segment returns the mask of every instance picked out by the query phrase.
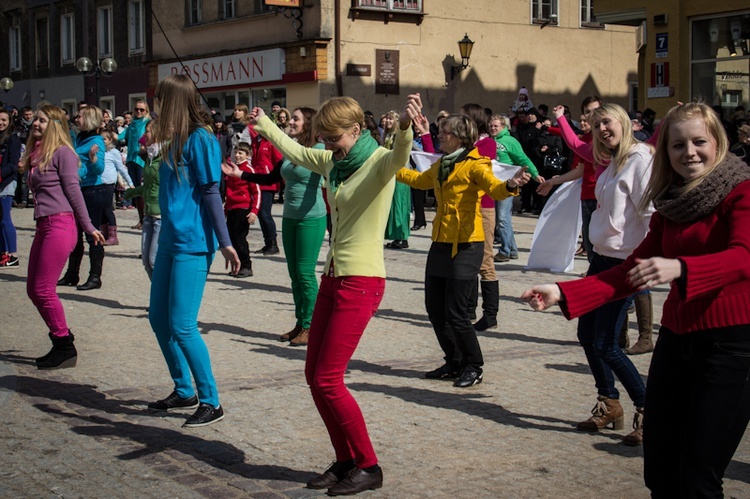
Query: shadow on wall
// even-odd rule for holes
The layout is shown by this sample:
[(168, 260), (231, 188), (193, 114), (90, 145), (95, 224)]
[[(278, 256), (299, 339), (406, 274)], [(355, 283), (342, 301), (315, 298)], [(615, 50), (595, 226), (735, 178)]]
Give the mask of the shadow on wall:
[[(514, 88), (507, 90), (496, 90), (488, 89), (470, 66), (459, 73), (451, 81), (451, 66), (459, 66), (460, 62), (451, 54), (446, 54), (441, 63), (445, 72), (444, 81), (435, 81), (433, 86), (419, 88), (400, 84), (399, 94), (375, 94), (375, 81), (377, 69), (373, 63), (371, 77), (342, 75), (344, 95), (350, 96), (358, 100), (364, 109), (369, 110), (378, 116), (391, 109), (402, 109), (406, 96), (419, 91), (428, 117), (432, 122), (439, 110), (457, 111), (464, 103), (474, 102), (491, 109), (497, 113), (507, 113), (517, 96), (518, 89), (526, 87), (535, 106), (546, 104), (551, 108), (559, 104), (569, 106), (574, 119), (578, 119), (581, 100), (590, 95), (600, 95), (605, 102), (617, 103), (628, 109), (629, 105), (628, 91), (630, 82), (637, 81), (637, 75), (633, 73), (629, 74), (622, 88), (626, 90), (626, 95), (617, 95), (603, 94), (590, 73), (576, 92), (546, 93), (536, 93), (534, 89), (538, 77), (536, 65), (522, 64), (515, 65), (515, 75), (511, 76), (510, 72), (503, 69), (498, 72), (497, 79), (516, 79)], [(323, 100), (336, 96), (335, 82), (321, 84), (321, 96)], [(341, 65), (344, 69), (348, 63), (354, 64), (359, 61), (348, 60)], [(401, 70), (402, 79), (407, 70), (402, 65)]]

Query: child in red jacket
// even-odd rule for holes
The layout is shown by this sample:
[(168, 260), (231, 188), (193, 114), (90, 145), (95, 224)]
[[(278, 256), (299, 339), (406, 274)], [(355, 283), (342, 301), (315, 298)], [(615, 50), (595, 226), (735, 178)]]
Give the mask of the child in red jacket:
[[(247, 239), (250, 225), (255, 223), (260, 208), (261, 196), (260, 188), (258, 184), (248, 182), (232, 177), (225, 177), (226, 189), (225, 211), (231, 243), (237, 252), (241, 265), (236, 277), (241, 278), (253, 276), (252, 266)], [(240, 142), (236, 147), (234, 153), (234, 160), (240, 170), (248, 172), (255, 173), (248, 160), (252, 153), (251, 145), (245, 142)]]

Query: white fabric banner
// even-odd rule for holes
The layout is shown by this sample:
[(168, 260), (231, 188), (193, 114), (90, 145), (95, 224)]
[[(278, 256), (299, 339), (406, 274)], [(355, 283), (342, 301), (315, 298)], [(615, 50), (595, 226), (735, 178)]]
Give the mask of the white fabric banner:
[(412, 151), (411, 154), (412, 159), (416, 165), (417, 170), (421, 173), (430, 169), (431, 165), (438, 161), (442, 156), (442, 154), (428, 153), (421, 151)]
[(527, 269), (545, 269), (555, 272), (572, 272), (574, 268), (574, 257), (582, 224), (582, 218), (580, 205), (581, 187), (582, 181), (579, 179), (573, 182), (567, 182), (561, 185), (549, 198), (539, 218), (533, 235)]
[(520, 168), (519, 166), (510, 165), (510, 164), (501, 163), (495, 160), (492, 160), (493, 173), (499, 180), (506, 181), (513, 177)]

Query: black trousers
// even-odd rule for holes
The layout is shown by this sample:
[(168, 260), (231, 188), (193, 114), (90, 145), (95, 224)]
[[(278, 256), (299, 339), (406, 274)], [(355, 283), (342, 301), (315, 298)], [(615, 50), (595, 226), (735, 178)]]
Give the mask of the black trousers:
[(265, 191), (261, 190), (261, 201), (260, 210), (258, 214), (261, 229), (264, 239), (265, 246), (270, 246), (271, 244), (276, 242), (277, 234), (277, 230), (275, 222), (272, 215), (272, 208), (275, 192), (273, 191)]
[(426, 224), (425, 209), (426, 193), (424, 190), (411, 188), (412, 201), (412, 205), (415, 215), (414, 226), (425, 226)]
[[(96, 185), (98, 186), (82, 187), (82, 192), (88, 213), (93, 226), (98, 230), (103, 222), (107, 223), (104, 218), (105, 210), (105, 205), (112, 202), (110, 189), (105, 185)], [(104, 256), (104, 246), (95, 244), (92, 236), (85, 234), (85, 238), (89, 246), (89, 253), (91, 266), (90, 274), (101, 278)], [(78, 241), (74, 249), (69, 258), (68, 272), (77, 276), (79, 271), (84, 252), (84, 232), (80, 224), (77, 224), (78, 236)]]
[(425, 275), (425, 302), (428, 316), (444, 354), (446, 363), (457, 371), (461, 372), (468, 370), (482, 373), (483, 357), (477, 337), (469, 316), (469, 304), (472, 288), (476, 286), (476, 276), (468, 280), (463, 280)]
[(246, 216), (251, 212), (247, 209), (232, 209), (227, 212), (226, 216), (227, 226), (231, 243), (238, 255), (242, 268), (250, 268), (251, 264), (251, 260), (247, 238), (249, 231), (249, 223)]
[(662, 326), (651, 363), (647, 385), (644, 418), (644, 479), (654, 498), (722, 498), (722, 478), (750, 420), (750, 324), (678, 335)]

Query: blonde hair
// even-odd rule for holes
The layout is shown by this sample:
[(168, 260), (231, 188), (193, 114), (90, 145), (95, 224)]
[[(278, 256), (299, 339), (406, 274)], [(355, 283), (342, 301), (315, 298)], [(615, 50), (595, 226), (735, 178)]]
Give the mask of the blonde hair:
[(504, 129), (510, 129), (511, 125), (511, 122), (509, 117), (505, 115), (497, 114), (493, 114), (488, 121), (488, 125), (490, 121), (499, 121)]
[(32, 153), (35, 149), (38, 142), (41, 142), (40, 151), (41, 158), (38, 167), (40, 172), (45, 172), (52, 159), (54, 153), (61, 147), (68, 147), (75, 153), (73, 145), (71, 141), (70, 132), (64, 110), (51, 104), (46, 104), (37, 107), (37, 113), (43, 113), (49, 120), (42, 137), (38, 139), (34, 137), (33, 133), (30, 133), (27, 142), (26, 151), (22, 163), (22, 172), (30, 168), (30, 158)]
[(102, 126), (103, 118), (103, 114), (101, 109), (95, 106), (87, 106), (82, 108), (79, 114), (79, 130), (83, 132), (97, 130)]
[[(661, 198), (673, 186), (680, 185), (680, 193), (688, 192), (697, 186), (727, 157), (729, 146), (728, 140), (722, 124), (717, 115), (712, 108), (703, 103), (687, 103), (670, 110), (662, 122), (653, 161), (652, 173), (640, 206), (647, 206), (652, 202)], [(699, 177), (683, 183), (683, 179), (672, 166), (669, 156), (670, 130), (672, 126), (695, 119), (703, 120), (709, 134), (715, 139), (717, 145), (716, 162), (712, 165)]]
[(169, 75), (156, 85), (155, 96), (159, 100), (160, 110), (159, 118), (154, 131), (154, 142), (165, 144), (166, 154), (162, 155), (174, 169), (181, 166), (183, 148), (190, 134), (199, 127), (204, 127), (210, 131), (212, 120), (202, 108), (194, 83), (186, 74)]
[(147, 101), (139, 99), (140, 100), (136, 101), (136, 106), (139, 104), (143, 104), (145, 108), (145, 112), (142, 117), (146, 119), (146, 120), (150, 120), (150, 108), (147, 102)]
[(609, 103), (602, 105), (593, 111), (589, 119), (593, 132), (597, 127), (596, 122), (606, 116), (620, 123), (622, 130), (622, 136), (620, 142), (613, 151), (608, 148), (594, 135), (593, 148), (595, 163), (602, 165), (608, 161), (613, 163), (618, 174), (626, 162), (628, 156), (635, 145), (640, 142), (634, 138), (632, 127), (632, 123), (625, 109), (618, 105)]
[(313, 119), (313, 128), (316, 134), (333, 136), (342, 134), (349, 128), (359, 123), (361, 131), (365, 128), (364, 123), (364, 112), (359, 104), (355, 100), (350, 97), (334, 97), (325, 102)]

